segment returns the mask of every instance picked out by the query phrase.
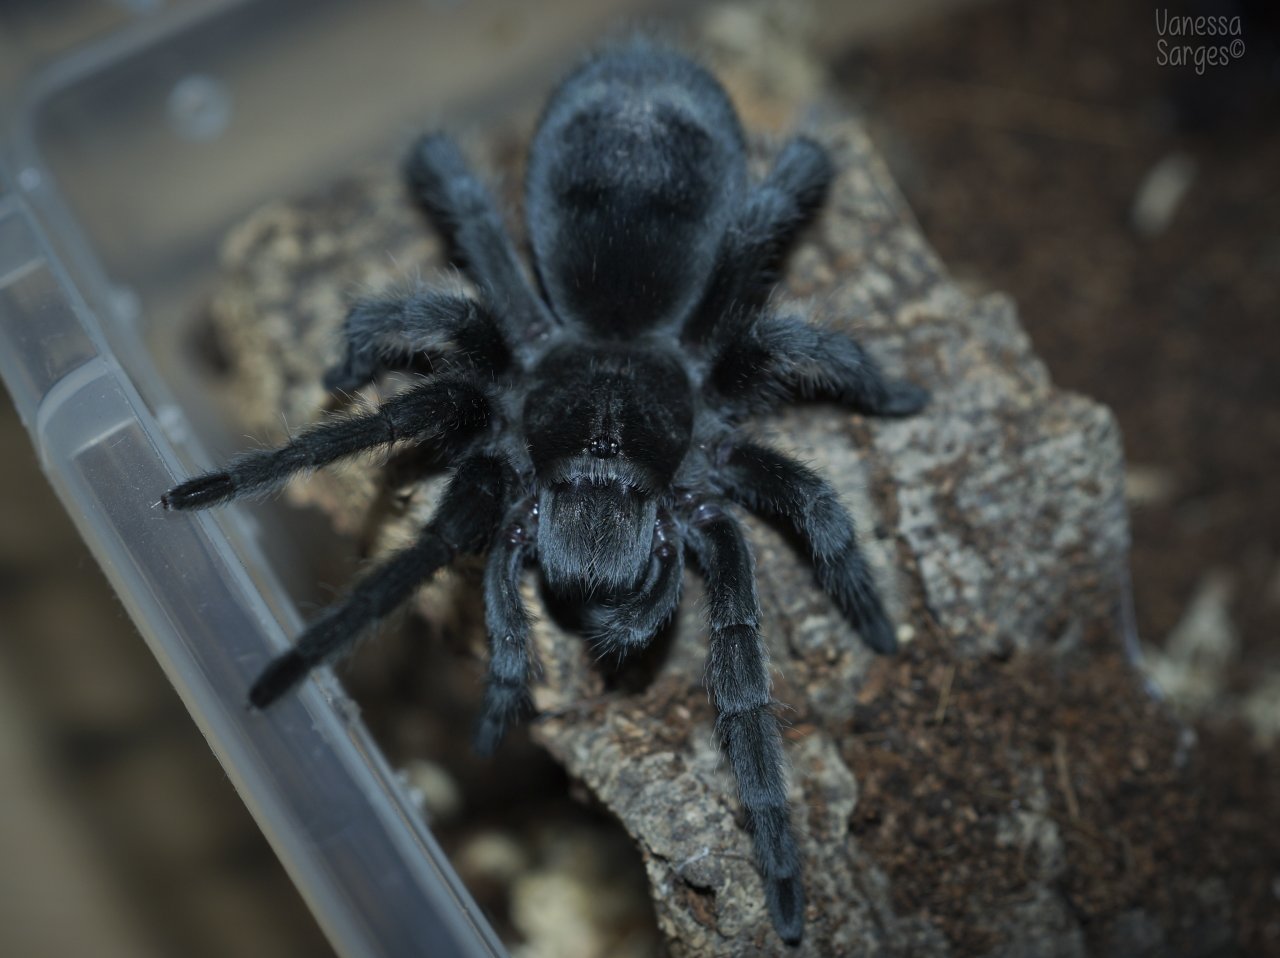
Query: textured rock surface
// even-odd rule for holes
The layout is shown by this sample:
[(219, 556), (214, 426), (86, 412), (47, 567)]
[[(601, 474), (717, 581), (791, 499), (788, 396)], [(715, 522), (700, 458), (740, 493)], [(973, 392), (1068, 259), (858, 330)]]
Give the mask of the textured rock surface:
[[(905, 652), (895, 660), (873, 660), (820, 591), (787, 538), (750, 519), (778, 700), (786, 704), (793, 804), (805, 862), (810, 908), (802, 955), (952, 954), (1037, 955), (1208, 953), (1221, 943), (1228, 905), (1176, 836), (1195, 825), (1196, 808), (1177, 799), (1190, 774), (1176, 729), (1145, 696), (1120, 657), (1127, 538), (1120, 439), (1110, 414), (1096, 403), (1055, 390), (1003, 295), (970, 296), (953, 284), (921, 236), (857, 121), (833, 108), (801, 116), (815, 91), (753, 74), (731, 60), (722, 69), (750, 127), (784, 131), (801, 122), (830, 147), (840, 173), (825, 214), (793, 255), (781, 297), (852, 330), (895, 373), (929, 386), (935, 398), (925, 414), (905, 422), (872, 421), (826, 406), (794, 407), (761, 424), (763, 436), (821, 468), (860, 517), (864, 541), (900, 626)], [(598, 670), (581, 640), (544, 616), (535, 636), (542, 667), (533, 737), (624, 824), (644, 855), (659, 924), (674, 955), (769, 955), (782, 949), (769, 925), (728, 770), (713, 741), (713, 715), (701, 684), (704, 655), (697, 580), (690, 575), (680, 616), (638, 668), (617, 679)], [(278, 438), (281, 411), (293, 426), (313, 420), (329, 401), (318, 386), (320, 372), (335, 356), (337, 327), (352, 296), (421, 275), (434, 282), (441, 246), (405, 201), (389, 162), (315, 196), (266, 208), (228, 238), (225, 280), (211, 311), (244, 420), (264, 440)], [(431, 511), (434, 486), (390, 492), (379, 471), (359, 462), (294, 486), (292, 500), (317, 504), (375, 555), (403, 542)], [(468, 142), (472, 154), (504, 175), (506, 199), (515, 210), (525, 121)], [(420, 611), (439, 621), (475, 599), (473, 587), (447, 576), (421, 592)], [(473, 614), (461, 617), (477, 650), (484, 646)], [(1162, 857), (1183, 847), (1180, 873)], [(1143, 819), (1161, 813), (1162, 833)], [(541, 607), (532, 579), (526, 598)]]

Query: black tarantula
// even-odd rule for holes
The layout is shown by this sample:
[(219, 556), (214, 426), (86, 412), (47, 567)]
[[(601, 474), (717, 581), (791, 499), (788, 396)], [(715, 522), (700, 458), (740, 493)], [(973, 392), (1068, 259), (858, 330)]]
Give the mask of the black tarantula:
[(264, 709), (404, 601), (421, 582), (462, 555), (488, 553), (483, 595), (492, 652), (476, 748), (489, 754), (528, 706), (530, 620), (517, 586), (524, 566), (534, 560), (551, 590), (578, 601), (596, 647), (619, 657), (643, 648), (678, 606), (686, 551), (705, 575), (709, 645), (706, 680), (751, 833), (773, 923), (788, 944), (800, 941), (805, 913), (801, 869), (788, 809), (782, 745), (771, 692), (750, 551), (729, 503), (789, 522), (807, 546), (819, 581), (874, 651), (892, 652), (896, 640), (847, 513), (829, 483), (804, 465), (746, 436), (747, 418), (788, 399), (829, 398), (869, 415), (907, 416), (923, 408), (928, 393), (915, 385), (886, 378), (853, 338), (771, 310), (767, 299), (785, 250), (822, 204), (834, 171), (822, 146), (801, 136), (786, 142), (762, 183), (749, 183), (744, 133), (724, 90), (704, 68), (669, 50), (640, 39), (594, 56), (563, 81), (542, 114), (528, 157), (525, 210), (537, 286), (529, 283), (494, 200), (448, 136), (428, 134), (411, 151), (405, 174), (413, 195), (447, 237), (479, 291), (476, 299), (426, 289), (356, 302), (345, 322), (346, 356), (324, 379), (334, 390), (353, 390), (428, 353), (446, 365), (373, 411), (311, 426), (279, 449), (245, 453), (219, 471), (179, 484), (162, 498), (166, 509), (198, 509), (270, 491), (300, 471), (399, 441), (424, 444), (457, 464), (437, 512), (415, 543), (387, 560), (306, 629), (294, 648), (273, 660), (249, 690), (251, 705)]

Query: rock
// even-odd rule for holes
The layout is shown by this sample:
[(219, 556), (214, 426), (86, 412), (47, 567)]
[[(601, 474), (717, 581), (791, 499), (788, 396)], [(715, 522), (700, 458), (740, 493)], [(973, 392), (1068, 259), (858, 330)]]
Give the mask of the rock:
[[(741, 53), (722, 70), (746, 118), (769, 117), (775, 133), (803, 123), (829, 147), (840, 172), (824, 214), (793, 254), (781, 297), (852, 331), (893, 372), (930, 387), (934, 399), (924, 414), (906, 421), (869, 420), (829, 406), (793, 406), (761, 424), (763, 435), (822, 470), (859, 517), (864, 542), (907, 645), (896, 659), (876, 659), (861, 646), (785, 536), (749, 518), (778, 700), (786, 705), (793, 809), (802, 844), (809, 904), (802, 955), (1119, 955), (1130, 941), (1173, 954), (1202, 953), (1182, 942), (1222, 942), (1230, 903), (1203, 892), (1214, 855), (1184, 840), (1202, 813), (1174, 723), (1146, 694), (1121, 652), (1128, 538), (1120, 435), (1105, 407), (1055, 388), (1004, 295), (970, 296), (952, 281), (925, 242), (857, 119), (830, 104), (812, 111), (802, 84), (755, 86)], [(636, 669), (615, 677), (599, 670), (582, 640), (543, 615), (535, 635), (541, 664), (532, 735), (623, 824), (643, 854), (659, 926), (675, 956), (775, 954), (783, 950), (769, 923), (729, 771), (713, 740), (713, 715), (701, 682), (705, 649), (697, 579), (690, 575), (678, 619)], [(441, 271), (441, 246), (400, 192), (393, 156), (371, 172), (261, 211), (230, 235), (211, 314), (244, 422), (265, 439), (278, 438), (281, 412), (296, 427), (327, 408), (319, 373), (336, 358), (336, 331), (352, 296)], [(390, 490), (377, 467), (357, 462), (293, 486), (290, 500), (317, 505), (375, 556), (403, 542), (430, 514), (438, 486)], [(507, 205), (517, 210), (520, 152), (533, 123), (530, 112), (506, 129), (484, 131), (465, 145), (503, 177)], [(416, 607), (435, 622), (476, 599), (475, 585), (447, 576), (421, 592)], [(485, 646), (474, 612), (460, 617), (478, 654)], [(756, 142), (757, 163), (765, 163), (777, 140)], [(526, 599), (542, 607), (531, 579)]]

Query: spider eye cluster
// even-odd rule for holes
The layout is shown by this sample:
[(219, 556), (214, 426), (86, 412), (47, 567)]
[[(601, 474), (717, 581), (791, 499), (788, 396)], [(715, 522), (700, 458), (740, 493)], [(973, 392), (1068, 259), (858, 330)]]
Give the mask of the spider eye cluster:
[(615, 436), (597, 435), (592, 438), (588, 445), (588, 452), (593, 456), (599, 459), (607, 459), (616, 457), (619, 453), (621, 448), (620, 442)]

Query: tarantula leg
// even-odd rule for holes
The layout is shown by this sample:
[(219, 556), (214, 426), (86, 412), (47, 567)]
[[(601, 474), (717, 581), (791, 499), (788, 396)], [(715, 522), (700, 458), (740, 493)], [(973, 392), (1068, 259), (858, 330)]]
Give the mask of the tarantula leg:
[(510, 342), (520, 342), (551, 326), (551, 317), (524, 274), (502, 218), (489, 191), (469, 167), (458, 145), (445, 134), (436, 133), (423, 136), (412, 148), (405, 167), (405, 177), (415, 197), (440, 228), (464, 266), (502, 316), (508, 318)]
[(802, 937), (805, 903), (798, 849), (791, 829), (781, 737), (771, 695), (766, 651), (758, 631), (760, 614), (750, 551), (736, 522), (712, 504), (700, 505), (690, 526), (690, 544), (705, 575), (710, 642), (707, 664), (707, 685), (718, 714), (717, 729), (738, 782), (740, 797), (754, 841), (757, 862), (764, 883), (769, 913), (782, 939), (793, 945)]
[(679, 603), (683, 581), (683, 548), (670, 517), (661, 511), (655, 529), (649, 569), (640, 587), (615, 603), (594, 606), (589, 609), (589, 632), (593, 646), (601, 656), (613, 655), (620, 661), (633, 652), (643, 649), (674, 612)]
[(266, 708), (290, 690), (315, 667), (352, 646), (363, 631), (405, 602), (416, 588), (439, 569), (453, 562), (458, 556), (478, 552), (487, 545), (500, 518), (508, 483), (509, 465), (497, 457), (481, 456), (464, 461), (454, 473), (437, 513), (413, 545), (397, 553), (357, 584), (349, 596), (308, 626), (292, 649), (273, 660), (250, 688), (249, 703), (257, 709)]
[(801, 328), (792, 355), (794, 365), (790, 377), (799, 394), (805, 398), (831, 397), (864, 414), (888, 417), (907, 417), (922, 410), (930, 398), (928, 390), (910, 382), (886, 377), (875, 359), (848, 334), (793, 320)]
[(767, 400), (780, 392), (804, 398), (832, 398), (868, 415), (903, 417), (919, 412), (929, 400), (929, 391), (913, 383), (887, 378), (876, 361), (851, 336), (791, 317), (757, 316), (745, 336), (738, 320), (726, 322), (716, 333), (720, 341), (708, 380), (718, 393), (730, 399)]
[(354, 304), (344, 323), (346, 354), (341, 362), (326, 372), (323, 385), (330, 390), (352, 391), (369, 383), (382, 371), (400, 366), (421, 353), (451, 350), (473, 365), (489, 372), (500, 372), (510, 364), (511, 352), (494, 318), (484, 306), (467, 297), (433, 291), (419, 287), (406, 295), (363, 298)]
[(485, 616), (490, 642), (490, 661), (481, 715), (474, 734), (474, 749), (481, 755), (490, 755), (498, 748), (507, 730), (529, 707), (528, 681), (530, 669), (529, 636), (532, 620), (519, 592), (520, 572), (534, 550), (535, 537), (531, 502), (523, 502), (513, 509), (504, 528), (500, 530), (488, 556), (484, 579)]
[(828, 482), (807, 467), (773, 449), (752, 442), (734, 445), (721, 472), (726, 496), (756, 512), (789, 520), (809, 548), (818, 582), (858, 631), (865, 644), (879, 654), (894, 653), (898, 643), (868, 566), (858, 544), (853, 520)]
[(489, 404), (479, 388), (457, 377), (442, 377), (395, 396), (372, 413), (330, 420), (307, 428), (282, 447), (246, 453), (234, 458), (223, 471), (208, 473), (175, 486), (160, 499), (165, 509), (188, 510), (201, 509), (241, 498), (269, 493), (300, 471), (318, 468), (363, 451), (405, 439), (436, 443), (444, 452), (458, 449), (488, 422)]
[(686, 334), (686, 338), (703, 339), (721, 318), (735, 307), (761, 303), (776, 280), (781, 260), (801, 229), (812, 220), (822, 205), (834, 175), (833, 165), (825, 149), (814, 140), (796, 136), (785, 144), (767, 177), (749, 193), (746, 201), (723, 240), (709, 287)]
[(771, 284), (781, 258), (802, 228), (812, 221), (825, 199), (834, 175), (834, 167), (825, 149), (813, 139), (797, 136), (785, 144), (767, 177), (751, 194), (736, 226), (741, 236), (737, 266), (742, 272), (742, 283)]

